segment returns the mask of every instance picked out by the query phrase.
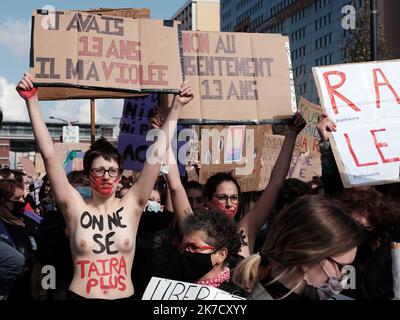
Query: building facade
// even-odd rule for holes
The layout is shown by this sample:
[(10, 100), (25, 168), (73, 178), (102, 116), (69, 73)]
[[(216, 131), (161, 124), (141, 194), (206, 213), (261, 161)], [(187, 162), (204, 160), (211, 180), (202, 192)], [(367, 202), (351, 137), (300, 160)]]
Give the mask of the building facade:
[[(348, 12), (344, 6), (351, 4), (359, 13), (359, 8), (365, 5), (365, 0), (221, 0), (221, 31), (280, 33), (289, 37), (293, 72), (297, 98), (302, 96), (315, 103), (319, 103), (318, 95), (312, 73), (312, 67), (317, 66), (345, 63), (347, 59), (345, 45), (354, 30), (345, 22)], [(387, 44), (390, 46), (394, 44), (399, 48), (399, 33), (395, 30), (394, 14), (398, 16), (400, 1), (384, 0), (378, 1), (378, 22), (384, 29), (385, 35), (388, 39)]]
[[(5, 122), (0, 123), (0, 165), (7, 165), (14, 169), (18, 166), (20, 157), (27, 157), (34, 161), (34, 154), (38, 151), (37, 144), (34, 138), (32, 128), (30, 122)], [(96, 139), (104, 136), (109, 141), (116, 144), (116, 140), (114, 130), (115, 125), (111, 124), (95, 124), (96, 132)], [(64, 124), (60, 123), (47, 123), (50, 134), (54, 142), (61, 142), (63, 133), (63, 128)], [(91, 129), (90, 124), (79, 124), (79, 130), (80, 142), (85, 143), (91, 143)]]
[(171, 19), (181, 21), (184, 30), (203, 31), (220, 31), (220, 0), (188, 0), (173, 16)]

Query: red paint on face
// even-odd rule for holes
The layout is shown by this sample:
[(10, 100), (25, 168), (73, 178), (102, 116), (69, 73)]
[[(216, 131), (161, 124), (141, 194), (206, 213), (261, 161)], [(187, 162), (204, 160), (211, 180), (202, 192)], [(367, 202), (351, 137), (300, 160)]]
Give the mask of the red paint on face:
[(101, 177), (97, 177), (91, 173), (89, 177), (90, 184), (92, 188), (101, 194), (106, 196), (111, 194), (113, 190), (113, 187), (117, 182), (118, 184), (119, 176), (114, 180), (112, 182), (109, 178), (105, 178), (105, 176)]
[(233, 220), (236, 214), (238, 209), (238, 205), (232, 204), (231, 206), (227, 206), (225, 202), (225, 204), (223, 204), (216, 200), (213, 200), (212, 202), (216, 208), (226, 215), (229, 219)]

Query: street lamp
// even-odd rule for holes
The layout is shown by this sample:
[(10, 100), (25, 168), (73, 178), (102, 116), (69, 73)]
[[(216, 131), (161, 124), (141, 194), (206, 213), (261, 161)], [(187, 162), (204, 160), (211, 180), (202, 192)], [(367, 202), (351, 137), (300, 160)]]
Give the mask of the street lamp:
[(49, 116), (49, 119), (53, 119), (58, 120), (64, 122), (68, 124), (68, 126), (71, 126), (78, 123), (80, 121), (78, 120), (72, 121), (68, 121), (64, 119), (52, 116)]

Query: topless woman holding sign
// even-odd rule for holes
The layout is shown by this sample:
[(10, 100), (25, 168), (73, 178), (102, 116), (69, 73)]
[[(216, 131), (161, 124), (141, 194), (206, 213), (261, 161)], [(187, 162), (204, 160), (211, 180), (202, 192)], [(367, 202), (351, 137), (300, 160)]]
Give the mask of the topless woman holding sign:
[[(74, 274), (69, 289), (68, 296), (72, 299), (88, 298), (103, 299), (111, 299), (128, 298), (134, 294), (134, 290), (130, 275), (135, 251), (135, 244), (136, 234), (140, 218), (159, 173), (160, 167), (160, 161), (153, 161), (157, 164), (145, 163), (139, 179), (121, 199), (115, 197), (116, 190), (122, 174), (121, 160), (118, 150), (104, 139), (98, 140), (85, 155), (84, 162), (84, 170), (89, 179), (92, 190), (92, 198), (85, 200), (80, 195), (68, 181), (65, 172), (57, 159), (52, 140), (40, 111), (37, 92), (30, 74), (26, 73), (18, 85), (17, 90), (21, 96), (25, 99), (35, 138), (44, 161), (45, 167), (58, 205), (63, 213), (68, 229), (74, 268)], [(157, 160), (163, 158), (172, 138), (167, 132), (174, 132), (180, 111), (193, 97), (192, 90), (188, 83), (182, 83), (180, 90), (180, 95), (176, 96), (167, 120), (161, 129), (164, 133), (166, 138), (166, 144), (162, 145), (162, 139), (158, 139), (154, 146), (158, 151)]]

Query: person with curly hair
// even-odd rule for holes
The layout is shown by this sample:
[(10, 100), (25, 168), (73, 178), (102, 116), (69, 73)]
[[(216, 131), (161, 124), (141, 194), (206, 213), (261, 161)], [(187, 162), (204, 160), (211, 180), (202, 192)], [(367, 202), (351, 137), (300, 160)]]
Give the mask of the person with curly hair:
[(183, 239), (179, 249), (171, 244), (175, 251), (173, 255), (169, 255), (162, 264), (155, 265), (154, 275), (158, 277), (167, 278), (181, 281), (192, 282), (203, 285), (212, 286), (228, 292), (235, 293), (239, 288), (230, 283), (230, 279), (231, 273), (230, 266), (236, 259), (240, 259), (238, 254), (241, 247), (241, 235), (234, 222), (226, 216), (217, 212), (210, 210), (203, 210), (187, 216), (183, 224)]
[[(205, 206), (210, 210), (224, 214), (231, 220), (238, 218), (237, 228), (241, 231), (246, 240), (242, 242), (242, 245), (240, 254), (244, 257), (248, 257), (254, 250), (256, 238), (262, 227), (269, 218), (272, 212), (279, 195), (279, 191), (285, 180), (288, 172), (297, 136), (306, 125), (305, 121), (300, 113), (295, 113), (292, 124), (288, 126), (288, 130), (280, 152), (271, 174), (268, 184), (255, 204), (249, 211), (239, 218), (241, 201), (241, 192), (239, 184), (235, 178), (230, 174), (225, 172), (219, 172), (209, 178), (204, 187), (204, 196)], [(180, 181), (177, 165), (170, 165), (167, 180), (176, 217), (176, 225), (178, 229), (182, 229), (183, 222), (188, 215), (192, 214), (194, 210), (191, 206), (185, 188)], [(157, 128), (163, 125), (164, 121), (160, 110), (155, 110), (153, 116), (150, 121), (153, 128)], [(174, 159), (174, 155), (169, 151), (169, 159)]]
[(351, 295), (357, 299), (392, 299), (394, 295), (393, 286), (392, 261), (391, 252), (391, 241), (398, 242), (400, 238), (400, 210), (397, 202), (378, 191), (373, 186), (366, 186), (343, 191), (338, 197), (339, 201), (345, 206), (351, 218), (359, 223), (364, 229), (365, 238), (363, 243), (359, 247), (358, 253), (355, 260), (355, 265), (357, 272), (357, 281), (356, 290), (349, 290), (348, 295)]

